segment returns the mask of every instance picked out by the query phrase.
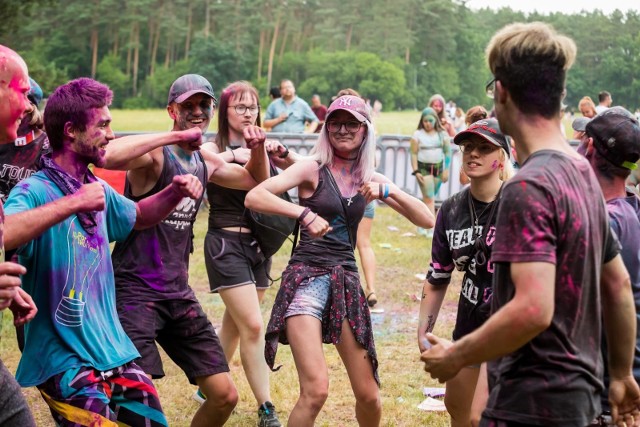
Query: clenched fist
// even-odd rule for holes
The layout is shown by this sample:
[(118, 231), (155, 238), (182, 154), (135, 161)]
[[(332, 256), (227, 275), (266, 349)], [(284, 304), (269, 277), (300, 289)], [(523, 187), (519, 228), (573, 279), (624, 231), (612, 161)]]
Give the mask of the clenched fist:
[(201, 183), (197, 177), (190, 174), (184, 175), (177, 175), (173, 177), (172, 185), (172, 189), (177, 193), (184, 197), (188, 197), (192, 199), (197, 199), (202, 196), (203, 191), (203, 187)]

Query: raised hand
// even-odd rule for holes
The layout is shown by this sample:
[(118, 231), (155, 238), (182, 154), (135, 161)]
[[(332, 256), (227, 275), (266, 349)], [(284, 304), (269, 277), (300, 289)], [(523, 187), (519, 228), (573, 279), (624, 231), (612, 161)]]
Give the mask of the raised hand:
[(256, 147), (265, 143), (266, 138), (266, 134), (263, 129), (257, 126), (251, 125), (243, 128), (243, 136), (247, 145), (247, 147), (251, 149)]
[(182, 142), (188, 145), (189, 149), (194, 151), (199, 150), (203, 142), (202, 137), (203, 137), (201, 128), (195, 127), (184, 130), (178, 131), (176, 132), (180, 132), (180, 137)]
[(71, 197), (74, 197), (78, 204), (78, 208), (75, 212), (83, 212), (102, 211), (105, 207), (105, 193), (103, 185), (99, 182), (96, 182), (82, 185), (76, 193)]
[(177, 175), (173, 177), (172, 185), (172, 189), (184, 197), (188, 197), (192, 199), (197, 199), (202, 196), (203, 191), (203, 187), (199, 179), (193, 175), (189, 174), (184, 175)]

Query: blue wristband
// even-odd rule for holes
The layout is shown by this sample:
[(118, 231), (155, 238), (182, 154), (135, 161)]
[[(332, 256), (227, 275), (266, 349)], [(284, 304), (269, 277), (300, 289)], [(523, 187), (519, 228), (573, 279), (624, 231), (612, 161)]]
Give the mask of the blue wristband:
[(389, 195), (390, 188), (389, 184), (385, 184), (384, 187), (384, 191), (383, 198), (387, 198)]

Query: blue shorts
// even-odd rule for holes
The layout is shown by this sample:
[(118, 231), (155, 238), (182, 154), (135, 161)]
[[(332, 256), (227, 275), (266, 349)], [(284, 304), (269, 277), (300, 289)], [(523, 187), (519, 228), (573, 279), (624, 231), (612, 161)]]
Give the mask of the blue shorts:
[(329, 274), (310, 278), (301, 283), (296, 290), (295, 294), (285, 314), (285, 319), (289, 317), (300, 315), (310, 315), (322, 321), (323, 313), (327, 305), (330, 293), (330, 277)]
[(366, 218), (373, 219), (375, 215), (376, 201), (374, 200), (372, 201), (366, 205), (364, 212), (364, 217)]

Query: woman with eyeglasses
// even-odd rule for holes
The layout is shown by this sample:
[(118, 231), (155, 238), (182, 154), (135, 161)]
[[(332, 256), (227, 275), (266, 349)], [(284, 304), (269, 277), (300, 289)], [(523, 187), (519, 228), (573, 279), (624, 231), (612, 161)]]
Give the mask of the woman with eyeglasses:
[[(491, 250), (496, 233), (495, 224), (502, 184), (514, 174), (509, 155), (510, 149), (509, 138), (501, 133), (496, 119), (485, 119), (474, 123), (467, 129), (456, 135), (453, 142), (461, 148), (464, 172), (470, 179), (470, 186), (445, 201), (438, 213), (435, 225), (431, 259), (421, 301), (418, 331), (418, 345), (421, 353), (430, 347), (425, 334), (433, 331), (454, 268), (464, 273), (455, 326), (452, 339), (457, 340), (479, 327), (489, 317), (493, 268), (490, 262)], [(445, 404), (450, 415), (452, 426), (469, 426), (472, 416), (479, 418), (486, 401), (486, 381), (479, 381), (480, 366), (470, 366), (461, 370), (458, 375), (446, 383)]]
[[(204, 245), (205, 263), (212, 292), (219, 293), (226, 307), (218, 334), (227, 360), (231, 360), (238, 346), (242, 364), (250, 387), (257, 401), (260, 426), (280, 426), (270, 395), (269, 370), (264, 359), (264, 328), (260, 305), (266, 290), (271, 285), (269, 275), (271, 260), (264, 257), (252, 232), (249, 212), (244, 206), (246, 191), (230, 189), (210, 182), (206, 185), (209, 205), (209, 225)], [(221, 154), (226, 161), (243, 165), (248, 162), (250, 154), (243, 136), (243, 128), (253, 125), (260, 126), (260, 114), (259, 99), (256, 89), (248, 82), (240, 81), (231, 84), (222, 91), (218, 108), (218, 132), (213, 143), (206, 143), (201, 147)], [(272, 163), (281, 168), (288, 167), (296, 155), (285, 150), (281, 144), (270, 142), (267, 146)], [(193, 398), (200, 401), (206, 397), (198, 390)]]
[[(442, 126), (434, 109), (428, 107), (423, 110), (416, 130), (410, 140), (411, 163), (413, 171), (423, 196), (423, 201), (435, 215), (435, 206), (434, 199), (440, 188), (441, 184), (447, 182), (449, 178), (449, 165), (451, 157), (450, 137)], [(426, 231), (419, 228), (418, 232), (432, 237), (432, 230)]]
[[(355, 411), (356, 418), (360, 426), (379, 426), (381, 414), (377, 357), (374, 344), (370, 315), (365, 295), (361, 287), (354, 253), (357, 229), (367, 203), (375, 199), (383, 201), (417, 225), (433, 227), (434, 217), (424, 204), (402, 191), (387, 178), (374, 170), (375, 138), (369, 110), (362, 98), (347, 94), (334, 100), (328, 110), (327, 118), (311, 156), (292, 165), (282, 173), (263, 182), (249, 192), (245, 201), (247, 207), (260, 212), (297, 218), (300, 225), (300, 239), (282, 276), (282, 282), (274, 303), (267, 328), (265, 354), (269, 367), (274, 365), (278, 342), (290, 345), (300, 381), (300, 395), (287, 423), (292, 426), (312, 426), (327, 398), (329, 385), (329, 374), (322, 347), (323, 342), (334, 344), (346, 368), (356, 400)], [(275, 195), (295, 187), (298, 189), (300, 205), (284, 201)]]

